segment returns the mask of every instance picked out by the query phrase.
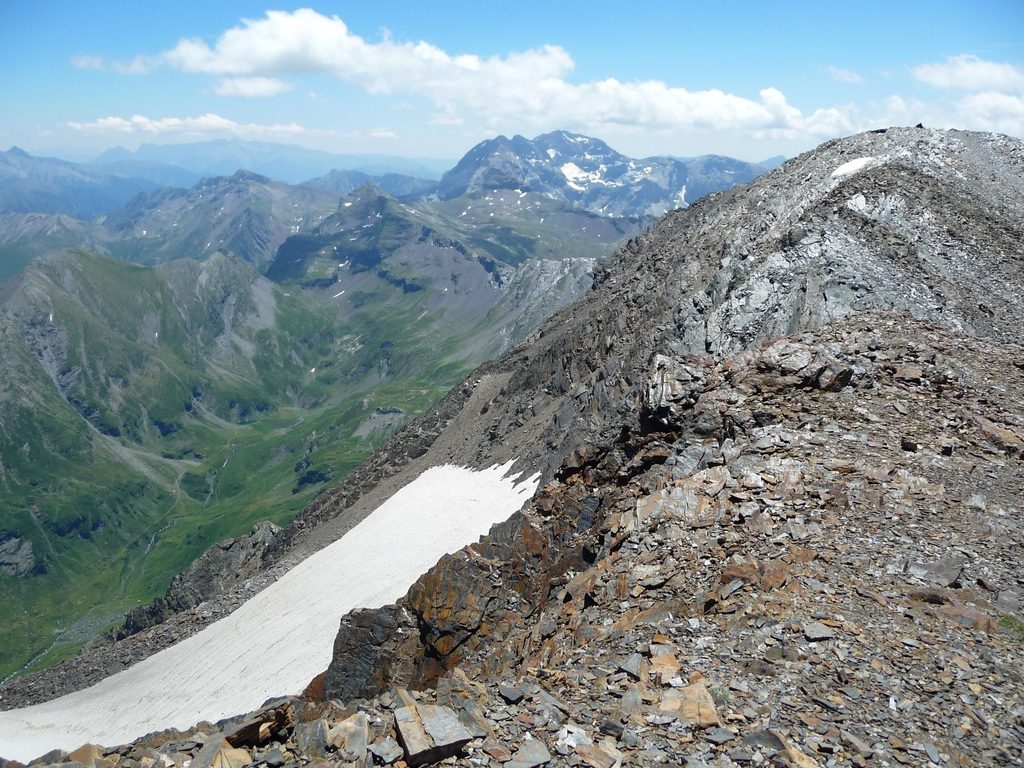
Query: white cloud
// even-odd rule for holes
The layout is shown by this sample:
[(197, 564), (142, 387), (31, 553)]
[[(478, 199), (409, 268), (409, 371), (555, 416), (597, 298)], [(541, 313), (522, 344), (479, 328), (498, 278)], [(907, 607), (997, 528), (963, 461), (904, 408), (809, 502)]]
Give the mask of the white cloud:
[[(913, 68), (913, 79), (934, 86), (968, 91), (968, 95), (955, 102), (952, 95), (930, 102), (910, 101), (895, 95), (888, 103), (869, 105), (835, 105), (805, 111), (790, 103), (780, 90), (768, 86), (752, 97), (713, 89), (693, 91), (658, 80), (624, 82), (614, 78), (577, 82), (571, 79), (575, 64), (566, 49), (552, 45), (495, 56), (451, 53), (425, 41), (401, 42), (386, 33), (376, 42), (354, 35), (341, 18), (303, 9), (292, 12), (268, 11), (262, 18), (242, 20), (211, 43), (198, 38), (182, 39), (173, 48), (153, 57), (140, 56), (124, 63), (84, 55), (73, 60), (76, 66), (128, 73), (147, 72), (158, 66), (217, 78), (213, 92), (223, 96), (273, 96), (291, 88), (290, 77), (306, 74), (328, 75), (372, 94), (394, 94), (396, 106), (409, 96), (429, 104), (431, 124), (471, 127), (477, 132), (564, 128), (603, 135), (623, 135), (632, 131), (680, 134), (732, 134), (800, 143), (882, 124), (915, 123), (1023, 133), (1019, 95), (1024, 94), (1024, 69), (1013, 64), (989, 62), (967, 53)], [(299, 126), (219, 125), (208, 115), (197, 118), (106, 118), (110, 123), (79, 124), (82, 130), (181, 131), (218, 131), (252, 135), (293, 134), (302, 130)], [(840, 83), (863, 83), (860, 73), (831, 65), (827, 73)], [(322, 95), (309, 90), (309, 99), (321, 101)], [(389, 137), (385, 129), (377, 137)]]
[(148, 74), (154, 70), (159, 64), (159, 60), (152, 57), (142, 56), (137, 56), (128, 61), (115, 61), (110, 64), (110, 68), (114, 71), (120, 74), (131, 75), (143, 75)]
[(286, 138), (311, 132), (296, 123), (286, 124), (266, 125), (250, 123), (242, 124), (213, 113), (208, 113), (194, 117), (171, 117), (155, 119), (140, 115), (135, 115), (129, 118), (114, 116), (104, 117), (92, 122), (69, 122), (69, 126), (78, 131), (99, 134), (176, 134), (193, 136), (198, 135), (231, 135), (250, 138)]
[(1024, 135), (1024, 67), (1009, 63), (987, 61), (969, 53), (949, 57), (943, 62), (923, 64), (912, 69), (911, 74), (918, 81), (937, 88), (968, 92), (954, 102), (946, 101), (932, 109), (932, 123), (936, 125), (1019, 135)]
[(221, 96), (264, 97), (274, 96), (292, 89), (292, 85), (279, 79), (266, 77), (235, 77), (220, 79), (214, 89), (214, 93)]
[(370, 138), (381, 139), (398, 139), (399, 135), (395, 131), (384, 128), (375, 128), (369, 131)]
[(71, 57), (70, 62), (72, 66), (79, 69), (92, 70), (103, 70), (107, 68), (106, 60), (101, 56), (86, 54), (79, 54)]
[(76, 68), (81, 69), (106, 71), (107, 70), (126, 75), (141, 75), (148, 74), (158, 66), (160, 59), (146, 56), (138, 56), (126, 61), (109, 61), (101, 56), (89, 54), (79, 54), (71, 57), (69, 62)]
[(851, 70), (833, 66), (828, 66), (828, 73), (832, 79), (838, 82), (853, 84), (859, 84), (863, 82), (862, 76), (856, 72)]
[(957, 102), (956, 106), (964, 127), (1017, 135), (1024, 135), (1024, 97), (993, 91), (984, 91), (967, 96)]
[(863, 127), (883, 127), (895, 125), (913, 125), (920, 122), (928, 127), (939, 128), (952, 128), (995, 132), (1024, 137), (1024, 97), (990, 91), (968, 95), (956, 101), (946, 101), (932, 102), (892, 95), (871, 108), (871, 115)]
[(1013, 64), (987, 61), (969, 53), (947, 58), (945, 62), (924, 64), (913, 68), (911, 72), (916, 80), (935, 87), (976, 91), (989, 91), (1017, 93), (1024, 93), (1024, 68)]
[(248, 78), (273, 78), (306, 73), (329, 74), (373, 94), (415, 94), (433, 102), (436, 123), (459, 124), (470, 114), (496, 128), (515, 123), (597, 130), (638, 126), (648, 129), (736, 129), (775, 135), (825, 135), (849, 129), (849, 118), (843, 109), (824, 109), (805, 116), (775, 88), (766, 88), (756, 100), (715, 90), (691, 91), (659, 81), (624, 82), (614, 79), (576, 83), (567, 80), (575, 65), (567, 50), (551, 45), (501, 56), (483, 57), (471, 54), (451, 54), (427, 42), (396, 42), (389, 36), (373, 43), (353, 34), (338, 16), (324, 16), (308, 8), (292, 12), (268, 11), (262, 19), (248, 19), (223, 33), (212, 46), (199, 38), (185, 39), (159, 57), (167, 65), (188, 73)]

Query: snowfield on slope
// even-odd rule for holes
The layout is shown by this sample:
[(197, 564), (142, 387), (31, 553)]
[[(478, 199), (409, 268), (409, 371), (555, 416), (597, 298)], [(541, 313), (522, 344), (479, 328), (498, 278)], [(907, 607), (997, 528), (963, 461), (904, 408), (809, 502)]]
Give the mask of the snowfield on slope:
[(858, 172), (877, 162), (878, 158), (872, 156), (868, 156), (851, 160), (842, 164), (832, 171), (831, 178), (838, 178)]
[(72, 749), (86, 742), (115, 746), (157, 729), (190, 727), (200, 720), (214, 721), (256, 709), (268, 698), (298, 693), (329, 664), (340, 618), (351, 609), (388, 605), (404, 595), (413, 582), (442, 556), (478, 540), (493, 524), (507, 519), (535, 492), (539, 479), (506, 477), (512, 463), (478, 471), (448, 465), (431, 468), (396, 493), (341, 538), (304, 561), (228, 616), (188, 639), (88, 688), (42, 704), (0, 713), (0, 756), (26, 762), (54, 748)]

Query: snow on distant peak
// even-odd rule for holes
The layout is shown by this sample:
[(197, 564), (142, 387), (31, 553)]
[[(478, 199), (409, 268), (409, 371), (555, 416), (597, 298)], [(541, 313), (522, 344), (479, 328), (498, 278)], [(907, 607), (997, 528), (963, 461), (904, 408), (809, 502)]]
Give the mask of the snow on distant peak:
[(547, 148), (546, 153), (549, 158), (550, 159), (554, 159), (557, 155), (558, 154), (556, 150), (552, 148)]
[(607, 187), (618, 187), (619, 183), (605, 179), (603, 175), (607, 170), (607, 166), (602, 164), (594, 171), (585, 171), (573, 162), (567, 162), (560, 167), (560, 171), (566, 179), (570, 187), (578, 191), (585, 191), (588, 184), (598, 184)]
[(835, 169), (831, 174), (831, 178), (838, 178), (855, 173), (875, 164), (878, 158), (873, 156), (866, 156), (845, 162)]
[(560, 170), (565, 177), (570, 187), (579, 191), (583, 191), (586, 187), (580, 182), (585, 182), (589, 180), (590, 174), (583, 170), (573, 162), (567, 162), (561, 166)]

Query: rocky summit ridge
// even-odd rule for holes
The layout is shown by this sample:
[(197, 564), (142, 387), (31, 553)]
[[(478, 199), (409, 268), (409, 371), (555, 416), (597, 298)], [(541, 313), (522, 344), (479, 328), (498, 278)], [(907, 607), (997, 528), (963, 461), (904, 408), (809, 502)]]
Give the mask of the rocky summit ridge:
[[(349, 481), (326, 493), (272, 540), (265, 563), (278, 568), (338, 535), (377, 500), (434, 463), (484, 466), (512, 458), (545, 478), (531, 502), (479, 542), (442, 559), (397, 604), (343, 616), (332, 663), (301, 697), (274, 701), (258, 712), (180, 732), (154, 733), (129, 745), (53, 753), (36, 762), (111, 766), (162, 765), (455, 764), (487, 766), (744, 765), (1020, 765), (1024, 760), (1024, 505), (1024, 352), (1019, 337), (1024, 314), (1024, 144), (991, 134), (891, 129), (829, 142), (745, 187), (716, 194), (663, 218), (604, 263), (589, 294), (557, 314), (531, 340), (476, 371), (431, 411), (395, 435)], [(257, 578), (210, 602), (207, 611), (243, 598)], [(33, 682), (3, 695), (30, 701)]]

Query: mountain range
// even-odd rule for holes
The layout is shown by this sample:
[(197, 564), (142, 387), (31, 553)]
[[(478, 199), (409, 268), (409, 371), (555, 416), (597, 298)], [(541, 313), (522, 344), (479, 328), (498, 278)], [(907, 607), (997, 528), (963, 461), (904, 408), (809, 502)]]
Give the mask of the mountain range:
[(33, 157), (15, 146), (6, 152), (0, 153), (0, 211), (18, 213), (66, 214), (81, 219), (89, 219), (122, 205), (138, 193), (154, 189), (159, 185), (143, 178), (117, 176), (97, 168), (52, 158)]
[[(0, 438), (5, 480), (0, 492), (0, 594), (12, 616), (0, 631), (0, 671), (5, 675), (58, 662), (133, 611), (119, 632), (137, 631), (207, 595), (208, 589), (185, 590), (193, 597), (160, 598), (172, 580), (215, 541), (248, 532), (257, 521), (282, 526), (330, 484), (345, 476), (386, 436), (431, 405), (468, 370), (529, 337), (552, 311), (585, 293), (598, 262), (650, 218), (597, 214), (542, 183), (490, 187), (479, 180), (462, 194), (440, 198), (436, 182), (408, 176), (339, 170), (297, 186), (246, 170), (201, 179), (190, 187), (148, 188), (84, 221), (63, 213), (0, 213), (0, 254), (7, 279), (2, 295), (3, 385)], [(24, 179), (47, 187), (47, 201), (74, 200), (91, 167), (42, 159), (14, 150), (6, 155)], [(561, 132), (547, 139), (584, 164), (605, 144)], [(620, 208), (632, 211), (635, 186), (626, 184)], [(119, 177), (102, 176), (92, 183), (120, 184)], [(480, 153), (478, 171), (493, 160)], [(133, 162), (111, 155), (104, 162)]]
[[(316, 185), (293, 186), (243, 171), (227, 177), (204, 179), (190, 189), (168, 188), (140, 195), (120, 209), (88, 224), (62, 215), (4, 214), (5, 252), (21, 270), (6, 284), (3, 302), (4, 380), (0, 444), (5, 459), (0, 590), (12, 616), (0, 636), (0, 668), (8, 675), (27, 663), (51, 664), (165, 589), (171, 578), (214, 541), (249, 530), (259, 514), (283, 525), (330, 481), (343, 476), (391, 431), (428, 406), (467, 370), (524, 338), (555, 308), (583, 293), (597, 260), (640, 226), (634, 221), (598, 216), (534, 194), (501, 194), (447, 201), (402, 202), (369, 184), (340, 199)], [(261, 483), (244, 482), (247, 472), (260, 473)]]
[(4, 179), (4, 197), (0, 198), (0, 211), (62, 213), (86, 219), (115, 211), (137, 193), (163, 187), (191, 187), (202, 178), (229, 177), (238, 171), (344, 195), (370, 181), (397, 197), (416, 199), (437, 195), (444, 200), (496, 190), (523, 190), (538, 193), (602, 215), (625, 217), (650, 217), (687, 204), (708, 193), (749, 181), (778, 163), (778, 158), (755, 164), (714, 155), (692, 158), (655, 157), (636, 160), (622, 155), (597, 139), (558, 130), (529, 140), (521, 136), (484, 141), (469, 151), (453, 168), (434, 163), (430, 167), (385, 156), (339, 155), (266, 142), (219, 141), (172, 145), (142, 145), (134, 153), (120, 148), (108, 151), (89, 164), (34, 157), (16, 148), (0, 155), (0, 179)]
[[(69, 759), (235, 764), (296, 760), (523, 765), (708, 764), (1014, 764), (1024, 741), (1019, 702), (1024, 646), (1021, 594), (1020, 458), (1024, 451), (1020, 338), (1024, 145), (994, 134), (891, 128), (825, 143), (746, 186), (715, 194), (663, 217), (596, 267), (592, 287), (501, 357), (474, 370), (433, 407), (388, 438), (368, 460), (271, 536), (255, 568), (207, 593), (202, 604), (57, 668), (4, 687), (4, 702), (22, 705), (87, 685), (150, 653), (149, 662), (78, 695), (103, 701), (106, 723), (149, 706), (139, 700), (168, 645), (184, 636), (260, 660), (247, 672), (205, 657), (202, 682), (211, 694), (191, 726), (159, 732), (110, 751), (90, 746)], [(340, 619), (328, 667), (303, 690), (291, 688), (251, 713), (217, 714), (217, 692), (262, 702), (261, 686), (290, 655), (261, 646), (263, 628), (278, 617), (253, 610), (242, 640), (223, 645), (221, 616), (237, 605), (302, 605), (283, 572), (333, 543), (445, 464), (535, 478), (533, 498), (483, 538), (443, 557), (393, 605), (356, 605)], [(32, 729), (32, 741), (0, 740), (0, 751), (23, 760), (66, 741), (72, 724), (49, 724), (77, 700), (57, 698), (44, 708), (15, 709), (0, 716), (4, 728)], [(397, 202), (361, 195), (314, 237), (343, 232)], [(411, 522), (387, 534), (399, 547), (426, 530)], [(364, 580), (388, 578), (386, 561)], [(159, 689), (159, 700), (175, 701), (175, 690)], [(69, 760), (56, 751), (44, 763)]]
[(153, 164), (176, 167), (203, 176), (226, 176), (240, 169), (292, 183), (296, 183), (325, 174), (335, 169), (359, 171), (371, 175), (395, 173), (435, 180), (450, 164), (448, 160), (417, 159), (381, 154), (342, 154), (271, 142), (246, 141), (234, 139), (219, 139), (210, 141), (173, 144), (141, 144), (135, 151), (119, 148), (109, 149), (94, 159), (94, 163), (104, 168), (119, 164)]

